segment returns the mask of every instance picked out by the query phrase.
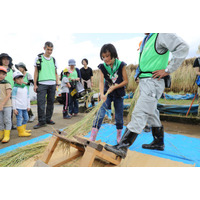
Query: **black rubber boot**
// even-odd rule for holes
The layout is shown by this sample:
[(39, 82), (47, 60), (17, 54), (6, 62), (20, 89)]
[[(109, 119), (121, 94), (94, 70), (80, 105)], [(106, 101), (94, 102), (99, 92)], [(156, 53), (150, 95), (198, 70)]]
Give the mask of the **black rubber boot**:
[(152, 142), (149, 144), (144, 144), (143, 143), (142, 148), (147, 149), (159, 150), (163, 151), (164, 149), (164, 130), (163, 126), (161, 127), (152, 127), (152, 134), (154, 139), (153, 142)]
[(106, 144), (104, 147), (106, 150), (112, 152), (121, 157), (124, 159), (126, 156), (128, 148), (132, 145), (136, 138), (137, 138), (138, 134), (130, 131), (127, 127), (125, 131), (125, 132), (120, 141), (118, 144), (114, 146), (110, 146)]

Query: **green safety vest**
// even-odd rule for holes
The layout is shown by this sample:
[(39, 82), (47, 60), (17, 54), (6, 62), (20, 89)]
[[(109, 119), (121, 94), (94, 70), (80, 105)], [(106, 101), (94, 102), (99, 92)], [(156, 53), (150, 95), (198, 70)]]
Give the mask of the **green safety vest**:
[(54, 61), (52, 57), (51, 58), (50, 60), (46, 60), (42, 54), (41, 59), (42, 59), (41, 66), (41, 70), (39, 70), (38, 77), (38, 82), (44, 81), (48, 81), (53, 80), (51, 81), (56, 81), (55, 66)]
[(152, 77), (152, 73), (142, 73), (145, 72), (152, 72), (158, 70), (166, 69), (167, 65), (168, 65), (169, 55), (169, 51), (166, 52), (162, 54), (157, 53), (155, 47), (156, 39), (158, 35), (157, 33), (154, 33), (149, 39), (146, 43), (144, 47), (142, 52), (140, 53), (139, 62), (139, 68), (141, 72), (141, 73), (139, 76), (139, 78), (143, 78)]
[[(27, 72), (23, 79), (24, 82), (26, 83), (30, 82), (28, 80), (28, 75)], [(29, 85), (26, 85), (28, 89), (29, 91)]]
[(8, 71), (6, 78), (5, 76), (5, 80), (6, 80), (10, 83), (12, 88), (14, 87), (13, 73), (13, 71), (11, 68), (9, 72)]
[[(68, 77), (68, 80), (69, 78), (74, 79), (78, 78), (78, 74), (76, 69), (73, 69), (75, 70), (71, 73), (70, 74)], [(71, 80), (70, 81), (71, 83)]]

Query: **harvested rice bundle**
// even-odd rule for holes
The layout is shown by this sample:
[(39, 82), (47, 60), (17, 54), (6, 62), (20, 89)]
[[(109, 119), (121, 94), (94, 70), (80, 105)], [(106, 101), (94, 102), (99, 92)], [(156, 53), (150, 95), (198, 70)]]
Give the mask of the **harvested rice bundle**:
[(16, 167), (20, 165), (23, 162), (34, 156), (43, 152), (44, 152), (45, 149), (48, 143), (49, 142), (44, 142), (40, 143), (37, 143), (33, 144), (23, 147), (17, 149), (7, 153), (1, 155), (0, 158), (0, 167)]

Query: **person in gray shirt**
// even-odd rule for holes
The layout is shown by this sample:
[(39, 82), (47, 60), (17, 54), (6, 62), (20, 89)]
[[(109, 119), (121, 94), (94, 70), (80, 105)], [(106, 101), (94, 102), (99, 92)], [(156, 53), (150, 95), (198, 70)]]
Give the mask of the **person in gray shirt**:
[[(125, 159), (127, 152), (128, 148), (133, 144), (137, 137), (142, 131), (148, 121), (152, 128), (152, 134), (154, 139), (152, 143), (148, 144), (143, 144), (142, 147), (148, 149), (164, 150), (164, 129), (160, 121), (159, 112), (157, 108), (157, 103), (163, 92), (165, 88), (165, 84), (164, 77), (168, 76), (171, 73), (178, 69), (188, 54), (189, 47), (185, 41), (181, 38), (175, 34), (171, 33), (145, 33), (145, 37), (140, 47), (139, 66), (139, 74), (138, 72), (140, 95), (133, 111), (131, 120), (126, 129), (120, 141), (117, 145), (113, 146), (105, 145), (105, 149), (112, 152), (121, 157)], [(172, 53), (172, 57), (170, 62), (168, 65), (169, 55), (170, 51)]]

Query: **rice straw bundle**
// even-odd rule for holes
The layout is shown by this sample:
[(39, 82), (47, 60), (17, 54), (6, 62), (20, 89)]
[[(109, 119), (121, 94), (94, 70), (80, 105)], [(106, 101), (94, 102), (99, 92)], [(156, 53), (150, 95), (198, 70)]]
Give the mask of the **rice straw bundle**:
[(43, 152), (44, 152), (45, 149), (48, 143), (49, 142), (44, 142), (40, 143), (37, 143), (33, 144), (23, 147), (17, 149), (7, 153), (1, 155), (0, 158), (0, 167), (16, 167), (20, 165), (23, 162), (34, 156)]
[(132, 113), (136, 104), (140, 94), (139, 89), (139, 84), (135, 91), (134, 95), (131, 101), (131, 106), (130, 104), (129, 112), (127, 117), (127, 121), (130, 122), (131, 120)]
[[(91, 130), (93, 123), (93, 121), (95, 117), (98, 117), (97, 114), (103, 103), (104, 103), (102, 99), (98, 104), (98, 105), (93, 108), (83, 119), (78, 122), (67, 127), (65, 130), (67, 133), (66, 137), (69, 138), (74, 137), (72, 136), (83, 135), (89, 134), (87, 133)], [(107, 96), (108, 95), (108, 91), (105, 95)]]

